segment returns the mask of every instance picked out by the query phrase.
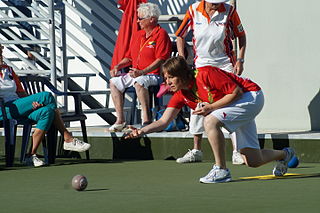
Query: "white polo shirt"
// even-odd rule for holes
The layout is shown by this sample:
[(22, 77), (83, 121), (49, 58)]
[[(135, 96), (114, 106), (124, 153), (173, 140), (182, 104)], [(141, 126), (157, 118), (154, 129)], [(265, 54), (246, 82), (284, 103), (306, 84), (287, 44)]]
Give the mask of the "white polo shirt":
[(236, 37), (240, 37), (245, 35), (240, 19), (234, 7), (228, 4), (222, 3), (211, 19), (205, 11), (205, 0), (192, 4), (189, 8), (182, 23), (176, 33), (176, 36), (185, 38), (189, 31), (193, 30), (193, 41), (195, 57), (194, 59), (196, 67), (213, 66), (221, 67), (230, 64), (234, 65), (236, 61), (236, 57), (233, 50), (232, 40)]
[(5, 102), (11, 101), (19, 98), (17, 94), (17, 90), (21, 91), (21, 86), (20, 84), (18, 89), (16, 81), (17, 77), (16, 75), (13, 71), (11, 67), (5, 65), (1, 65), (0, 68), (1, 69), (0, 76), (0, 97), (4, 99)]

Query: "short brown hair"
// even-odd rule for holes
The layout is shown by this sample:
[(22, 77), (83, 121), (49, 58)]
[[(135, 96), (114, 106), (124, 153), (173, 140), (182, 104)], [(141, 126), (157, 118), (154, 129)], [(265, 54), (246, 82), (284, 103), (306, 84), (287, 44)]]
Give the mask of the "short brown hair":
[(184, 58), (180, 56), (176, 57), (173, 57), (168, 59), (162, 66), (162, 70), (164, 74), (166, 73), (175, 77), (178, 77), (183, 83), (187, 83), (194, 78), (194, 74), (190, 66), (189, 66)]

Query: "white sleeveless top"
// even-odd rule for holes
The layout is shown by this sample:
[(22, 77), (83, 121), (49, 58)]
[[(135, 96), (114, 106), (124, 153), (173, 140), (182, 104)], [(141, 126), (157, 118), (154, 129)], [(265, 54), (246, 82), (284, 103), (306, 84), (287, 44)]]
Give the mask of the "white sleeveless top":
[(6, 67), (1, 67), (0, 78), (0, 97), (4, 99), (5, 103), (6, 102), (18, 99), (19, 98), (16, 92), (17, 88), (16, 84), (13, 77), (13, 72), (11, 67), (5, 66)]

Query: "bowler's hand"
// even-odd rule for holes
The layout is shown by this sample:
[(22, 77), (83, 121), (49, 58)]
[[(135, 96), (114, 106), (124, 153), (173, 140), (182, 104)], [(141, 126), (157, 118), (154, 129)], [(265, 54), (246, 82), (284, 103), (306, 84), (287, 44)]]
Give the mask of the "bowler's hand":
[(38, 102), (33, 102), (32, 105), (32, 109), (35, 110), (40, 108), (43, 107), (43, 104), (39, 104)]
[(242, 63), (238, 61), (237, 61), (234, 67), (233, 73), (239, 76), (243, 73), (244, 68), (243, 63)]
[(210, 104), (206, 103), (201, 103), (201, 104), (197, 106), (197, 107), (193, 112), (193, 114), (198, 115), (206, 116), (207, 115), (211, 112), (213, 111), (213, 110)]
[(111, 70), (110, 71), (110, 76), (112, 77), (116, 77), (118, 72), (119, 71), (117, 66), (116, 66)]
[(132, 126), (129, 126), (129, 127), (131, 131), (130, 133), (129, 133), (125, 136), (123, 137), (126, 139), (131, 139), (140, 137), (145, 133), (140, 129), (138, 129)]

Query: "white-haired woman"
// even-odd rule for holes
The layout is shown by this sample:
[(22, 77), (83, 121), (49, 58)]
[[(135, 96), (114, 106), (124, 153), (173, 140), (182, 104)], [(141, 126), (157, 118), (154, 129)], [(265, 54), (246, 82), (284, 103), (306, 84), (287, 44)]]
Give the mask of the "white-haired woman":
[[(124, 58), (112, 69), (110, 71), (111, 78), (110, 83), (111, 94), (116, 111), (117, 119), (115, 123), (109, 128), (109, 131), (121, 131), (125, 126), (125, 122), (123, 110), (123, 93), (125, 89), (131, 86), (134, 86), (142, 108), (142, 114), (143, 124), (147, 124), (151, 122), (150, 107), (148, 89), (149, 86), (157, 85), (161, 82), (160, 71), (160, 67), (163, 62), (168, 59), (171, 53), (171, 42), (167, 32), (158, 25), (158, 19), (160, 15), (160, 9), (156, 4), (150, 3), (144, 3), (139, 5), (138, 10), (138, 22), (141, 29), (136, 33), (132, 37), (129, 50)], [(119, 69), (131, 66), (129, 73), (122, 75), (119, 74)]]

